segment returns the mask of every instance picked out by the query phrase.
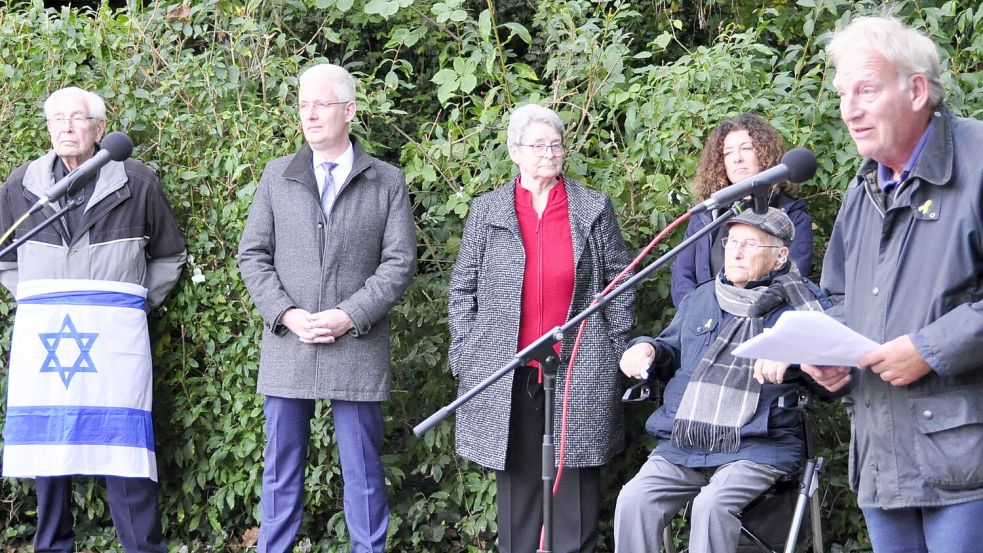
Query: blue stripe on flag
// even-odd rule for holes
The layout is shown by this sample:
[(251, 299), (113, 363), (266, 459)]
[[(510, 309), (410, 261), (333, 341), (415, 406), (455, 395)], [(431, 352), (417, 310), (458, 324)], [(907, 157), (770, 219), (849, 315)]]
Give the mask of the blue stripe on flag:
[(97, 291), (67, 291), (63, 292), (54, 292), (32, 296), (19, 300), (18, 304), (45, 304), (68, 305), (87, 305), (132, 308), (145, 310), (145, 299), (136, 295), (119, 292)]
[(8, 407), (4, 437), (6, 445), (100, 445), (137, 447), (155, 451), (151, 412), (136, 409), (104, 407), (81, 407), (38, 406), (34, 407)]

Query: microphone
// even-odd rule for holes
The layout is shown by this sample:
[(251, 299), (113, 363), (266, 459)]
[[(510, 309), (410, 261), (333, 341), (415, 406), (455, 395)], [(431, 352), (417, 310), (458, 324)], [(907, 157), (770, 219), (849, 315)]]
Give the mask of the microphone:
[(752, 195), (754, 203), (754, 212), (761, 214), (767, 212), (768, 204), (768, 198), (771, 186), (779, 182), (790, 181), (799, 183), (808, 180), (814, 176), (817, 168), (816, 156), (809, 150), (805, 148), (795, 148), (785, 153), (780, 164), (759, 173), (749, 178), (724, 188), (714, 193), (705, 201), (692, 208), (689, 213), (695, 214), (729, 205), (742, 198)]
[(76, 181), (84, 177), (98, 173), (99, 169), (110, 161), (123, 161), (129, 158), (133, 149), (133, 143), (127, 135), (121, 132), (112, 132), (105, 136), (101, 144), (101, 148), (94, 155), (52, 186), (29, 210), (27, 214), (32, 214), (42, 209), (44, 205), (61, 197), (69, 190)]

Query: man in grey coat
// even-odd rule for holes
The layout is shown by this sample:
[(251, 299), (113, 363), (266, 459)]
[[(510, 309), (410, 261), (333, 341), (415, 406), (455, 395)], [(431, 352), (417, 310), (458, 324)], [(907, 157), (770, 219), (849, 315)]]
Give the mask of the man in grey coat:
[(239, 264), (243, 279), (264, 322), (258, 390), (265, 395), (266, 443), (258, 552), (282, 553), (291, 551), (303, 514), (304, 469), (315, 399), (330, 399), (344, 482), (344, 509), (353, 552), (383, 552), (389, 516), (381, 453), (383, 434), (381, 402), (388, 399), (390, 386), (388, 313), (414, 277), (416, 245), (412, 211), (402, 171), (367, 154), (348, 130), (356, 112), (355, 83), (349, 72), (338, 66), (323, 63), (306, 70), (299, 78), (299, 113), (306, 144), (295, 154), (273, 160), (265, 167), (240, 243)]
[(822, 384), (833, 391), (853, 384), (850, 483), (857, 492), (875, 552), (979, 552), (983, 538), (983, 389), (983, 163), (979, 154), (983, 138), (982, 122), (957, 117), (945, 106), (938, 51), (930, 39), (890, 18), (860, 18), (834, 35), (827, 49), (836, 69), (834, 84), (840, 98), (840, 114), (865, 161), (848, 187), (828, 245), (821, 284), (835, 304), (829, 313), (860, 333), (882, 344), (859, 360), (860, 368), (803, 366)]

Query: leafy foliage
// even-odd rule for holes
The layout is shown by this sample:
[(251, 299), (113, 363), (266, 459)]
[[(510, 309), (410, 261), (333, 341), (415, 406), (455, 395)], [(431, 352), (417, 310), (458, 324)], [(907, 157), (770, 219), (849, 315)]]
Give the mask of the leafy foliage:
[[(255, 391), (260, 325), (234, 265), (238, 238), (264, 163), (301, 145), (295, 108), (296, 74), (312, 62), (327, 60), (348, 66), (361, 80), (356, 131), (370, 151), (405, 168), (418, 222), (420, 269), (416, 281), (393, 313), (394, 391), (386, 410), (387, 469), (393, 513), (389, 544), (395, 552), (493, 551), (496, 532), (493, 478), (453, 453), (453, 423), (447, 420), (418, 440), (411, 427), (452, 399), (456, 388), (446, 368), (446, 285), (470, 199), (503, 183), (513, 171), (505, 147), (505, 116), (515, 105), (532, 101), (550, 105), (562, 115), (571, 152), (566, 170), (612, 196), (630, 246), (639, 249), (689, 203), (688, 186), (704, 136), (723, 117), (754, 110), (771, 120), (791, 145), (809, 146), (819, 157), (819, 174), (802, 189), (815, 220), (816, 252), (820, 258), (844, 186), (859, 160), (840, 121), (822, 47), (825, 35), (853, 14), (880, 10), (880, 2), (847, 0), (650, 2), (607, 1), (341, 0), (134, 2), (126, 9), (47, 9), (37, 0), (0, 6), (0, 128), (8, 154), (0, 160), (0, 175), (48, 148), (40, 107), (48, 93), (69, 83), (96, 90), (108, 100), (110, 128), (127, 131), (138, 146), (135, 155), (157, 168), (185, 232), (192, 259), (175, 293), (153, 320), (156, 417), (164, 525), (172, 549), (238, 551), (248, 546), (256, 523), (264, 438), (262, 404)], [(957, 112), (978, 117), (983, 113), (983, 9), (969, 1), (898, 2), (897, 13), (927, 30), (944, 50), (950, 102)], [(306, 483), (308, 510), (299, 550), (346, 551), (340, 476), (329, 410), (320, 404), (314, 424)], [(831, 463), (823, 485), (826, 542), (836, 551), (863, 551), (867, 536), (845, 479), (847, 424), (841, 407), (830, 404), (816, 413), (819, 446)], [(116, 546), (103, 491), (92, 479), (79, 478), (74, 490), (81, 547), (107, 552)], [(607, 470), (602, 552), (612, 550), (610, 523), (615, 496), (653, 445), (641, 428), (648, 409), (629, 408), (629, 450)], [(36, 506), (28, 481), (0, 481), (0, 543), (16, 546), (30, 541)], [(667, 272), (644, 284), (640, 298), (640, 332), (657, 332), (672, 316)], [(0, 323), (6, 348), (14, 305), (0, 302)], [(661, 256), (677, 241), (671, 239), (654, 250)]]

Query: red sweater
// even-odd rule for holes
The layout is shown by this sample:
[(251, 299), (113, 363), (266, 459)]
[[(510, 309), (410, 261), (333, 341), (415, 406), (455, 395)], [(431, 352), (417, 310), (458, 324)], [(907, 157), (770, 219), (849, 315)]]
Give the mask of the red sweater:
[[(532, 204), (532, 194), (521, 186), (521, 182), (517, 178), (515, 196), (515, 206), (525, 252), (525, 261), (518, 342), (519, 351), (526, 347), (549, 330), (566, 322), (572, 299), (575, 276), (568, 198), (562, 178), (558, 178), (558, 183), (550, 190), (547, 205), (540, 218)], [(556, 349), (560, 351), (558, 342)]]

